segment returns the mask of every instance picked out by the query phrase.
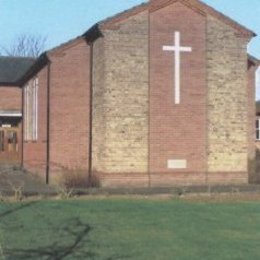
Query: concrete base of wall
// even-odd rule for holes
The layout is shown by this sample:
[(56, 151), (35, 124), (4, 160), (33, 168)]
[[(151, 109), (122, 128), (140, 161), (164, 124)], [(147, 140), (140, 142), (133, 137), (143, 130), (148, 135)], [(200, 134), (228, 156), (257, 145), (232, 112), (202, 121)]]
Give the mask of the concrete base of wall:
[[(211, 185), (211, 186), (218, 185), (245, 185), (249, 184), (249, 176), (248, 172), (218, 172), (204, 173), (198, 172), (182, 173), (180, 172), (172, 173), (108, 173), (93, 172), (92, 175), (93, 180), (97, 183), (97, 187), (108, 188), (140, 188), (163, 187), (197, 186), (206, 185), (206, 186)], [(51, 184), (61, 184), (67, 179), (77, 179), (79, 178), (83, 181), (89, 181), (87, 170), (69, 170), (55, 169), (51, 168), (49, 179)], [(46, 178), (46, 173), (45, 168), (37, 169), (33, 167), (25, 167), (28, 171), (40, 177), (44, 182)]]
[(163, 173), (159, 174), (129, 173), (111, 173), (107, 174), (103, 173), (97, 175), (100, 179), (101, 186), (104, 187), (115, 188), (124, 187), (128, 188), (131, 187), (135, 188), (142, 187), (166, 187), (185, 186), (208, 185), (241, 185), (248, 184), (248, 173), (246, 172), (219, 173), (214, 173)]

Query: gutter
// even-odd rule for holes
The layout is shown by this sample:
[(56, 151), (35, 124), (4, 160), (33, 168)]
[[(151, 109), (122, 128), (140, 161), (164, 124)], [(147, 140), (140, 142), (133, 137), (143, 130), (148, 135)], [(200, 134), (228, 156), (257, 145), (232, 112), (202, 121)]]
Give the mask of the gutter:
[(47, 66), (48, 66), (47, 69), (47, 124), (46, 135), (47, 139), (46, 148), (46, 184), (49, 184), (50, 165), (50, 77), (51, 67), (51, 63), (49, 62)]
[(88, 168), (88, 172), (90, 183), (92, 183), (92, 142), (93, 132), (92, 128), (93, 124), (93, 86), (93, 42), (92, 42), (89, 44), (90, 48), (90, 81), (89, 92), (90, 90), (89, 97), (89, 110), (90, 108), (89, 115), (89, 150), (88, 148), (89, 157)]

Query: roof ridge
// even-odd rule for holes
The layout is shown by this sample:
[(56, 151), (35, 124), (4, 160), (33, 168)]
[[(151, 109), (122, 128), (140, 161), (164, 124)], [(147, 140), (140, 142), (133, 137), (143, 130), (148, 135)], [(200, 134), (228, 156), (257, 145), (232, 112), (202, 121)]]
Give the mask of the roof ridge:
[[(256, 36), (255, 32), (254, 32), (245, 26), (241, 24), (234, 19), (223, 13), (219, 11), (215, 8), (205, 3), (204, 1), (200, 0), (177, 0), (184, 3), (186, 2), (187, 3), (197, 5), (195, 4), (202, 5), (199, 8), (205, 9), (201, 11), (203, 11), (216, 16), (216, 18), (225, 20), (224, 22), (228, 24), (232, 27), (239, 31), (240, 31), (241, 34), (251, 35), (252, 36)], [(96, 25), (101, 26), (108, 26), (117, 22), (121, 20), (125, 20), (128, 16), (127, 15), (128, 13), (131, 17), (131, 13), (134, 13), (140, 9), (139, 13), (140, 12), (145, 8), (150, 8), (152, 2), (151, 0), (147, 2), (144, 2), (140, 4), (111, 16), (96, 23)], [(82, 35), (86, 35), (88, 32), (92, 27), (87, 31)], [(159, 4), (160, 0), (158, 0)], [(170, 0), (167, 2), (171, 2)]]

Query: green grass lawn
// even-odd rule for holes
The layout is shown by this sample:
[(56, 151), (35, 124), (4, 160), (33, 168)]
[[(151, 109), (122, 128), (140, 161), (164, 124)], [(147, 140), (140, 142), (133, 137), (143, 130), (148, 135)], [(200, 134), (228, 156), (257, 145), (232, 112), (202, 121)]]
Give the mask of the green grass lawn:
[(202, 202), (188, 202), (177, 200), (111, 199), (91, 199), (93, 200), (65, 201), (44, 201), (8, 204), (0, 204), (0, 259), (60, 259), (155, 259), (198, 260), (239, 260), (260, 260), (260, 202), (228, 202), (224, 203)]

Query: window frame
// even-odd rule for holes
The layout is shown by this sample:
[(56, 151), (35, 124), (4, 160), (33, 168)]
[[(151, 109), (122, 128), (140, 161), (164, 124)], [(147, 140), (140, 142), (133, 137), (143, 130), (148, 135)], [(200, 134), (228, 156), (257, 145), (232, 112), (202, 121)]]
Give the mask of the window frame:
[(38, 140), (38, 94), (39, 82), (38, 77), (31, 79), (25, 86), (24, 89), (24, 141), (27, 142), (37, 142)]
[(256, 121), (256, 127), (255, 125), (256, 129), (256, 135), (255, 138), (256, 136), (256, 141), (260, 141), (260, 118), (257, 118)]

